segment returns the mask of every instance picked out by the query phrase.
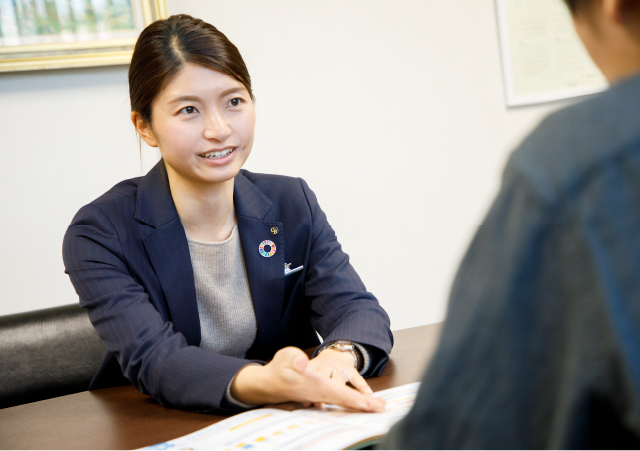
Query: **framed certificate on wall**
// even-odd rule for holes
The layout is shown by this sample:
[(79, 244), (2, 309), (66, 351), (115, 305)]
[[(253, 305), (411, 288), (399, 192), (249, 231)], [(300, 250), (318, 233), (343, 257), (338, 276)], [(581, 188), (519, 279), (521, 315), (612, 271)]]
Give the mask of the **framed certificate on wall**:
[(166, 0), (0, 0), (0, 72), (36, 70), (123, 64), (128, 64), (138, 35), (146, 26), (156, 20), (167, 17)]
[(606, 79), (591, 60), (575, 31), (569, 10), (562, 0), (496, 0), (507, 105), (513, 107), (535, 104), (591, 94), (604, 90), (608, 85)]

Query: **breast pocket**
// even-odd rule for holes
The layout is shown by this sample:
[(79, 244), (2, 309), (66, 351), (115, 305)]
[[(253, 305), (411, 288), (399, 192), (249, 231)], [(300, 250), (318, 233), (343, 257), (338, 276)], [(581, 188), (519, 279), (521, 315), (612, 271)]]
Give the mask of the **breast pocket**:
[(293, 272), (293, 271), (284, 275), (284, 297), (282, 306), (281, 319), (284, 315), (289, 307), (295, 305), (297, 299), (301, 299), (304, 295), (304, 276), (305, 270), (304, 269)]

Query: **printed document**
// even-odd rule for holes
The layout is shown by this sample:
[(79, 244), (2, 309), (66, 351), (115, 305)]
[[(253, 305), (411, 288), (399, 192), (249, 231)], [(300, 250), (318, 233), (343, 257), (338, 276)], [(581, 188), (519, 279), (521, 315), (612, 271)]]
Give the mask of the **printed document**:
[(144, 449), (192, 449), (196, 450), (213, 449), (230, 449), (234, 450), (249, 449), (259, 450), (282, 449), (340, 449), (365, 447), (378, 442), (391, 426), (407, 414), (414, 402), (420, 383), (415, 383), (377, 392), (373, 395), (387, 400), (386, 411), (378, 413), (366, 413), (349, 410), (336, 406), (288, 411), (270, 408), (257, 409), (236, 415), (186, 436), (152, 446)]
[(594, 93), (604, 90), (608, 85), (605, 78), (589, 57), (574, 28), (570, 12), (562, 0), (496, 0), (507, 104), (509, 106), (518, 106), (545, 102)]

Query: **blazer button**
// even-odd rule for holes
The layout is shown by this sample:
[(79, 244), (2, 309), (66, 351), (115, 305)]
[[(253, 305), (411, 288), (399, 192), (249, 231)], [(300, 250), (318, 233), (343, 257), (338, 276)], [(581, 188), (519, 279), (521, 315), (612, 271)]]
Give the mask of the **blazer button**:
[(270, 231), (272, 235), (276, 235), (278, 232), (278, 228), (274, 226), (275, 227), (271, 227)]

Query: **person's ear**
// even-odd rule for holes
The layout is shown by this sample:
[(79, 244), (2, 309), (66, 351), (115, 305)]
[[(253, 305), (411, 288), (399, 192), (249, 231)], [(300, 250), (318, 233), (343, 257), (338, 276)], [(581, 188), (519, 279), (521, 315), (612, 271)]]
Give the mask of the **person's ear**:
[(145, 142), (151, 147), (158, 147), (158, 144), (149, 125), (145, 122), (139, 112), (135, 111), (131, 111), (131, 120), (138, 133)]

